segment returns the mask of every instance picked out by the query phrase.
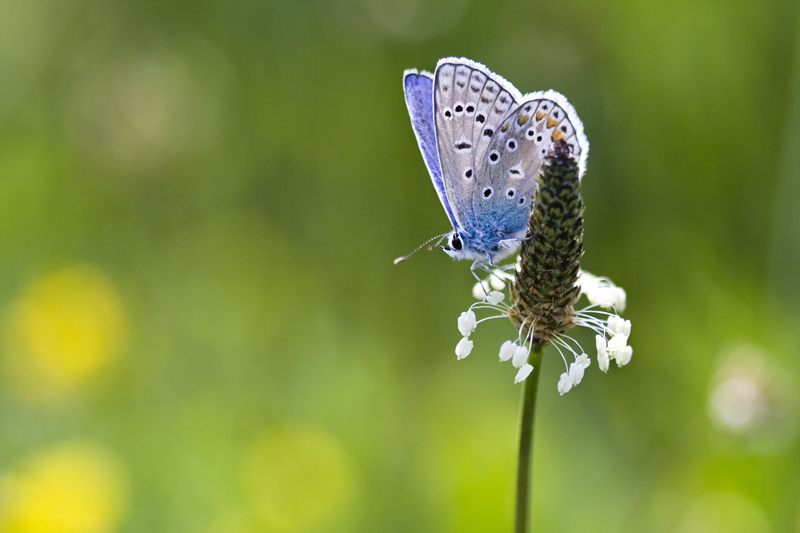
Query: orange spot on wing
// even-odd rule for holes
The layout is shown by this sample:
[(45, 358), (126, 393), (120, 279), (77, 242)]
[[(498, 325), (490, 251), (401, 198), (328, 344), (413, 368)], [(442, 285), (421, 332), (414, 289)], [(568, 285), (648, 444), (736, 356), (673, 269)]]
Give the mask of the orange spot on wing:
[(519, 114), (517, 118), (517, 122), (519, 126), (521, 126), (527, 122), (530, 117), (528, 116), (530, 115), (523, 114)]
[(510, 124), (507, 122), (503, 124), (501, 128), (501, 132), (506, 132), (510, 128)]
[(552, 135), (552, 140), (555, 141), (564, 138), (564, 137), (563, 133), (559, 130), (555, 130)]
[(537, 111), (535, 115), (537, 121), (540, 121), (546, 116), (544, 112), (538, 111)]
[(549, 128), (553, 127), (558, 124), (558, 121), (552, 118), (553, 117), (548, 117), (547, 124), (546, 122), (547, 128)]

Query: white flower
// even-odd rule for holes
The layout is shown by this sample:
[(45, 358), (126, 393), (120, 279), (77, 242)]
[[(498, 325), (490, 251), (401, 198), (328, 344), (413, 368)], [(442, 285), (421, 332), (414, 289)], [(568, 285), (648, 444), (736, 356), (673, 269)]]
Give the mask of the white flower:
[(515, 352), (517, 345), (511, 341), (505, 341), (501, 347), (500, 351), (499, 356), (500, 361), (507, 361), (512, 358)]
[(462, 312), (458, 319), (458, 328), (460, 332), (465, 338), (475, 331), (477, 324), (476, 316), (473, 311), (469, 310), (470, 311)]
[(562, 373), (559, 380), (557, 388), (560, 395), (564, 395), (566, 393), (572, 388), (573, 384), (572, 380), (568, 374), (569, 373)]
[(616, 352), (615, 357), (618, 366), (621, 367), (626, 365), (630, 362), (632, 355), (632, 349), (630, 346), (626, 346)]
[[(609, 280), (581, 271), (576, 282), (582, 295), (586, 295), (590, 303), (586, 308), (575, 310), (575, 325), (590, 328), (596, 335), (597, 363), (601, 371), (607, 374), (611, 360), (615, 360), (620, 367), (628, 364), (632, 356), (632, 349), (628, 344), (632, 323), (617, 314), (625, 307), (626, 292)], [(484, 280), (474, 285), (473, 294), (479, 301), (458, 317), (458, 328), (463, 338), (458, 342), (455, 351), (459, 360), (468, 356), (474, 347), (470, 337), (479, 323), (475, 311), (491, 309), (491, 316), (481, 318), (480, 322), (496, 318), (507, 318), (512, 306), (505, 302), (505, 295), (502, 291), (506, 283), (514, 280), (511, 273), (496, 268)], [(557, 385), (559, 393), (563, 395), (582, 382), (587, 368), (591, 366), (591, 359), (575, 339), (565, 335), (559, 335), (550, 340), (563, 357), (573, 356), (574, 360), (561, 375)], [(528, 362), (530, 355), (530, 348), (526, 346), (533, 337), (528, 336), (535, 325), (524, 322), (519, 327), (517, 341), (507, 340), (501, 345), (498, 356), (501, 362), (510, 361), (517, 370), (515, 384), (524, 381), (534, 369)], [(604, 307), (613, 309), (612, 314), (598, 308)]]
[(597, 355), (598, 365), (601, 371), (607, 372), (609, 367), (609, 356), (607, 352), (607, 343), (605, 337), (601, 335), (596, 336)]
[(515, 378), (515, 384), (519, 383), (527, 378), (530, 374), (534, 368), (531, 364), (524, 364), (519, 370)]
[(580, 287), (582, 295), (594, 290), (598, 287), (601, 279), (585, 271), (581, 270), (578, 275), (576, 285)]
[(499, 269), (495, 269), (489, 277), (489, 283), (495, 290), (500, 291), (505, 288), (505, 284), (502, 279), (508, 275), (505, 272)]
[(626, 346), (627, 342), (627, 337), (621, 334), (617, 334), (610, 339), (608, 343), (607, 349), (610, 355), (615, 356), (616, 352), (617, 352)]
[(472, 350), (473, 346), (473, 341), (470, 341), (465, 335), (459, 342), (456, 347), (455, 351), (458, 361), (468, 356)]
[(598, 305), (605, 308), (613, 308), (620, 312), (624, 310), (626, 303), (626, 294), (624, 289), (615, 286), (611, 287), (606, 286), (604, 287), (599, 287), (591, 293), (587, 293), (587, 297), (592, 305)]
[(483, 300), (487, 297), (489, 293), (487, 292), (488, 288), (486, 286), (485, 282), (478, 282), (473, 286), (472, 293), (474, 298), (479, 300)]
[(623, 320), (620, 316), (616, 315), (611, 315), (608, 319), (607, 326), (609, 331), (614, 335), (623, 335), (627, 338), (630, 334), (631, 328), (631, 324), (630, 320)]
[(625, 291), (606, 278), (600, 278), (582, 270), (576, 284), (581, 287), (581, 293), (586, 295), (591, 304), (607, 308), (613, 308), (620, 312), (624, 310), (626, 303), (626, 295)]
[(498, 305), (504, 298), (504, 293), (497, 291), (492, 291), (486, 298), (487, 302), (493, 305)]
[(516, 346), (512, 359), (512, 363), (514, 367), (519, 368), (526, 364), (529, 354), (529, 350), (524, 346)]
[(568, 376), (572, 382), (573, 386), (578, 385), (581, 381), (583, 377), (585, 372), (584, 367), (577, 363), (574, 362), (570, 364)]

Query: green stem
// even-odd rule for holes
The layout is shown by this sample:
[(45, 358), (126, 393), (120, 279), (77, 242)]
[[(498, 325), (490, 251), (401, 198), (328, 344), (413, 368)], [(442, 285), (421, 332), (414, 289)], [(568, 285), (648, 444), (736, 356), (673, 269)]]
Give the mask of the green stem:
[(523, 383), (519, 441), (517, 481), (515, 522), (514, 533), (528, 533), (532, 461), (534, 419), (537, 387), (542, 357), (542, 346), (538, 344), (533, 344), (528, 361), (534, 368), (532, 372)]

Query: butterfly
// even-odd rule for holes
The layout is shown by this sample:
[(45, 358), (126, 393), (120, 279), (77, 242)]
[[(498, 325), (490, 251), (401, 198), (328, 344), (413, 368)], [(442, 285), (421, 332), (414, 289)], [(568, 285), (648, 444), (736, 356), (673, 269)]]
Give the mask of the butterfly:
[(404, 72), (403, 82), (405, 98), (414, 132), (424, 161), (453, 230), (439, 237), (443, 250), (453, 258), (473, 260), (471, 269), (492, 267), (515, 251), (526, 235), (533, 196), (543, 161), (556, 140), (564, 139), (577, 159), (581, 177), (585, 169), (588, 147), (582, 124), (574, 109), (563, 95), (551, 90), (522, 95), (513, 85), (481, 64), (465, 58), (448, 57), (439, 60), (434, 73), (409, 69)]

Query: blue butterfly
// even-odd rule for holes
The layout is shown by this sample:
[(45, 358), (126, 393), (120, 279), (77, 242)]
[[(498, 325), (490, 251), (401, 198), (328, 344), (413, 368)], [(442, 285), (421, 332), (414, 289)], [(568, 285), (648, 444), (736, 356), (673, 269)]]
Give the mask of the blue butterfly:
[(472, 270), (492, 266), (515, 251), (526, 234), (532, 201), (543, 160), (556, 140), (564, 138), (578, 161), (581, 177), (585, 169), (588, 146), (581, 121), (565, 97), (555, 91), (537, 92), (522, 95), (514, 86), (479, 63), (463, 58), (444, 58), (438, 61), (434, 74), (406, 69), (403, 81), (405, 97), (413, 129), (435, 189), (453, 228), (452, 232), (439, 236), (447, 242), (441, 248), (454, 259), (469, 259), (473, 261)]

